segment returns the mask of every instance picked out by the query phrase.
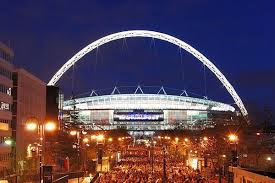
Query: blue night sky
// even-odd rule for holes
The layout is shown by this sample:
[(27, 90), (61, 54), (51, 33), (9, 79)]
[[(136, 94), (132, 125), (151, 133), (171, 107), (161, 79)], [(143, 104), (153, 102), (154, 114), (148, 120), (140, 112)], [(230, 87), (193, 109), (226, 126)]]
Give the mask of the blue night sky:
[[(270, 0), (232, 1), (211, 0), (147, 1), (57, 1), (17, 0), (19, 1), (2, 1), (0, 8), (0, 40), (8, 44), (14, 49), (15, 55), (14, 64), (18, 67), (22, 67), (33, 73), (47, 83), (51, 77), (64, 63), (78, 51), (93, 41), (111, 33), (134, 29), (144, 29), (157, 31), (169, 34), (181, 39), (191, 45), (211, 60), (223, 73), (233, 85), (247, 107), (252, 119), (260, 121), (264, 117), (263, 106), (270, 106), (274, 113), (275, 103), (275, 1)], [(74, 93), (78, 94), (87, 92), (93, 89), (102, 89), (116, 86), (164, 86), (172, 88), (183, 89), (201, 95), (206, 95), (211, 99), (233, 104), (233, 100), (222, 85), (209, 70), (204, 71), (202, 63), (197, 60), (184, 50), (180, 50), (175, 46), (165, 42), (148, 38), (128, 38), (109, 43), (88, 54), (76, 64), (74, 75)], [(72, 84), (71, 80), (73, 73), (71, 69), (62, 78), (58, 84), (67, 96), (71, 95)]]

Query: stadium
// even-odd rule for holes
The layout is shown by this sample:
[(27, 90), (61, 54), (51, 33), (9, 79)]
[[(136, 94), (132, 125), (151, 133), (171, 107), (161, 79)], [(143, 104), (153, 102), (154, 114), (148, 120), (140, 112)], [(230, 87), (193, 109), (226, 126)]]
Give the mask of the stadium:
[(206, 97), (200, 98), (188, 95), (186, 91), (177, 95), (166, 93), (163, 87), (156, 93), (144, 93), (139, 85), (134, 93), (124, 93), (116, 92), (116, 87), (111, 94), (97, 95), (94, 91), (88, 96), (77, 97), (73, 96), (73, 99), (62, 101), (61, 114), (62, 120), (72, 123), (76, 122), (84, 126), (89, 129), (100, 130), (125, 129), (129, 131), (150, 131), (176, 129), (200, 129), (211, 128), (217, 125), (227, 125), (234, 121), (239, 116), (247, 119), (248, 113), (241, 99), (231, 84), (220, 70), (210, 60), (197, 50), (185, 42), (173, 36), (159, 32), (147, 30), (130, 30), (115, 33), (108, 35), (94, 41), (83, 48), (67, 61), (53, 76), (48, 83), (48, 86), (55, 86), (62, 76), (80, 60), (87, 54), (101, 46), (113, 41), (128, 38), (134, 38), (139, 37), (157, 39), (170, 43), (184, 50), (192, 55), (207, 68), (212, 72), (231, 96), (234, 101), (233, 103), (237, 110), (231, 105), (216, 101), (211, 100)]
[[(98, 95), (94, 90), (89, 96), (76, 98), (63, 101), (63, 119), (69, 122), (77, 118), (78, 122), (83, 124), (86, 129), (99, 130), (125, 129), (129, 131), (153, 131), (160, 130), (183, 129), (188, 129), (195, 130), (216, 127), (219, 116), (223, 118), (223, 125), (226, 120), (225, 116), (228, 116), (229, 121), (237, 114), (235, 108), (230, 105), (205, 98), (200, 98), (190, 97), (185, 90), (179, 95), (175, 95), (167, 94), (166, 90), (162, 86), (157, 94), (145, 93), (139, 85), (133, 94), (121, 94), (116, 86), (110, 95)], [(75, 115), (75, 118), (70, 117)]]

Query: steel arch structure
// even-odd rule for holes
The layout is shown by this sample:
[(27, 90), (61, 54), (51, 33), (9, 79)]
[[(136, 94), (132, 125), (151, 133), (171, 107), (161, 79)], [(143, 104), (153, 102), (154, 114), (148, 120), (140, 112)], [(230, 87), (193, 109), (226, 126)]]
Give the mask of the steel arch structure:
[(173, 44), (183, 49), (191, 54), (208, 67), (209, 70), (214, 73), (214, 74), (220, 81), (225, 87), (239, 108), (243, 116), (247, 116), (248, 113), (241, 99), (233, 87), (226, 78), (216, 66), (207, 58), (193, 47), (181, 40), (177, 38), (170, 35), (154, 31), (144, 30), (132, 30), (128, 31), (124, 31), (108, 35), (97, 40), (85, 47), (77, 53), (62, 66), (54, 75), (49, 82), (48, 85), (55, 85), (56, 83), (68, 69), (72, 66), (85, 55), (91, 51), (99, 47), (100, 46), (115, 40), (132, 37), (147, 37), (162, 40)]

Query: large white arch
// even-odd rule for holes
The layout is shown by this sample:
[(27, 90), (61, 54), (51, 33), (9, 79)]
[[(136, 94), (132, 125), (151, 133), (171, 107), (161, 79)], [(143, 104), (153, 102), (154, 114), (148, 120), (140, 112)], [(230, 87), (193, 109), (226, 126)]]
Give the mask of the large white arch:
[(56, 83), (62, 76), (66, 71), (86, 54), (100, 46), (106, 43), (116, 40), (124, 38), (133, 37), (148, 37), (157, 39), (165, 41), (176, 45), (190, 53), (210, 69), (216, 76), (225, 87), (232, 97), (236, 104), (239, 108), (243, 116), (247, 116), (248, 114), (246, 109), (242, 101), (238, 95), (233, 87), (226, 78), (213, 63), (202, 54), (191, 46), (183, 41), (175, 37), (162, 33), (153, 31), (143, 30), (132, 30), (128, 31), (124, 31), (108, 35), (97, 40), (85, 47), (77, 53), (63, 65), (51, 79), (47, 85), (55, 85)]

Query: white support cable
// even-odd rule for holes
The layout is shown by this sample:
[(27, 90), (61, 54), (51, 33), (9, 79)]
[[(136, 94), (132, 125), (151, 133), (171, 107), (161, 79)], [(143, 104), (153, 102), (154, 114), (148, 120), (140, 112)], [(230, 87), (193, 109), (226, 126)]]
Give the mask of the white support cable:
[(116, 40), (129, 37), (148, 37), (157, 39), (161, 40), (177, 45), (191, 54), (208, 67), (222, 83), (226, 88), (239, 108), (243, 116), (247, 116), (248, 113), (241, 99), (238, 95), (233, 87), (226, 78), (214, 64), (202, 54), (190, 45), (179, 39), (170, 35), (158, 32), (145, 30), (132, 30), (128, 31), (124, 31), (108, 35), (97, 40), (85, 47), (77, 53), (62, 66), (55, 74), (51, 79), (47, 85), (55, 85), (56, 83), (69, 68), (86, 54), (100, 46), (110, 42)]
[(120, 92), (116, 86), (115, 86), (111, 94), (112, 95), (116, 94), (116, 90), (119, 95), (120, 93)]
[(135, 94), (137, 94), (138, 90), (139, 91), (143, 94), (144, 93), (140, 86), (139, 84), (134, 93)]
[(182, 96), (184, 94), (187, 98), (189, 96), (186, 90), (182, 90), (184, 91), (179, 95)]
[(98, 96), (98, 94), (94, 91), (96, 90), (92, 90), (92, 93), (91, 91), (90, 96)]
[(165, 92), (163, 85), (158, 92), (157, 94), (160, 94), (161, 92), (166, 95), (167, 95), (166, 90)]

